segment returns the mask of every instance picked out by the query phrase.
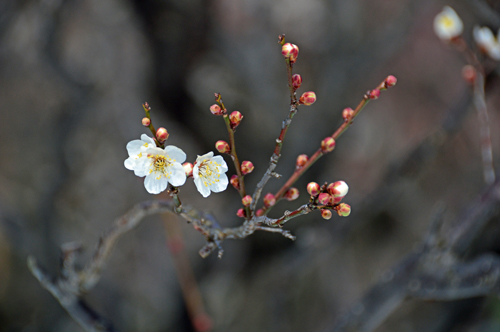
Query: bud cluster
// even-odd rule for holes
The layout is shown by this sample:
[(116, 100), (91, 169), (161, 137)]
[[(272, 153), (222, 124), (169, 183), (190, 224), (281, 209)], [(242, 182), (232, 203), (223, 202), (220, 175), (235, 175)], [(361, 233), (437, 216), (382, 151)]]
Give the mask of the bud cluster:
[[(307, 186), (307, 191), (311, 197), (311, 203), (312, 203), (321, 208), (323, 219), (331, 219), (331, 212), (326, 212), (330, 209), (336, 210), (339, 216), (347, 216), (350, 212), (350, 206), (344, 203), (340, 203), (347, 193), (349, 189), (347, 184), (343, 181), (338, 181), (329, 184), (325, 184), (322, 186), (315, 182), (310, 182)], [(342, 205), (342, 207), (338, 206)]]

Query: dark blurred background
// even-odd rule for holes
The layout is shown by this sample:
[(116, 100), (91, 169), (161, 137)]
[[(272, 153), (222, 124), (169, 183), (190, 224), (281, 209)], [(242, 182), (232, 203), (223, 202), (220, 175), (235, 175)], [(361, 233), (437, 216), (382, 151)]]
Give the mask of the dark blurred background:
[[(224, 259), (198, 257), (204, 239), (181, 219), (187, 252), (215, 331), (316, 331), (326, 328), (347, 309), (390, 267), (417, 247), (426, 231), (435, 203), (446, 205), (446, 220), (454, 220), (484, 188), (478, 119), (470, 102), (470, 89), (461, 78), (464, 57), (434, 36), (432, 20), (444, 5), (451, 5), (464, 20), (464, 38), (471, 43), (473, 25), (489, 25), (495, 32), (500, 26), (500, 16), (496, 4), (482, 1), (368, 0), (143, 0), (1, 0), (0, 11), (0, 331), (83, 331), (28, 271), (25, 258), (32, 253), (52, 275), (57, 276), (61, 243), (80, 240), (86, 249), (80, 264), (86, 264), (101, 234), (135, 203), (154, 198), (146, 193), (141, 180), (124, 168), (127, 142), (146, 132), (140, 123), (143, 114), (141, 103), (149, 101), (154, 125), (166, 127), (170, 134), (169, 143), (184, 149), (190, 161), (213, 149), (216, 141), (227, 137), (223, 121), (209, 112), (214, 92), (220, 92), (229, 111), (239, 110), (245, 117), (236, 134), (239, 159), (253, 161), (256, 170), (245, 179), (252, 190), (265, 171), (289, 103), (284, 61), (276, 38), (284, 32), (288, 41), (297, 44), (301, 51), (293, 71), (302, 75), (303, 83), (299, 93), (313, 89), (319, 98), (313, 106), (300, 108), (288, 133), (277, 170), (287, 179), (299, 154), (313, 154), (321, 140), (340, 126), (342, 108), (355, 107), (365, 93), (391, 74), (398, 78), (397, 86), (383, 93), (380, 99), (369, 104), (351, 128), (338, 140), (336, 150), (322, 159), (296, 184), (302, 194), (296, 202), (280, 202), (270, 215), (276, 217), (307, 202), (306, 183), (345, 180), (351, 188), (346, 200), (354, 209), (350, 217), (323, 220), (318, 212), (290, 221), (285, 227), (297, 236), (295, 243), (272, 233), (258, 233), (242, 241), (224, 241)], [(113, 322), (119, 331), (194, 331), (187, 314), (159, 216), (153, 216), (119, 241), (98, 286), (83, 298), (96, 311)], [(376, 331), (498, 331), (500, 327), (500, 301), (492, 298), (463, 302), (467, 311), (459, 322), (448, 314), (445, 322), (433, 317), (450, 308), (434, 303), (416, 302), (423, 318), (406, 306), (386, 321)], [(190, 180), (181, 190), (181, 201), (212, 212), (225, 227), (238, 225), (239, 197), (232, 188), (203, 200)], [(500, 85), (494, 72), (486, 83), (495, 166), (499, 164)], [(431, 148), (412, 158), (411, 153), (429, 137)], [(276, 191), (285, 181), (272, 179), (263, 192)], [(487, 250), (500, 251), (500, 242), (493, 241)]]

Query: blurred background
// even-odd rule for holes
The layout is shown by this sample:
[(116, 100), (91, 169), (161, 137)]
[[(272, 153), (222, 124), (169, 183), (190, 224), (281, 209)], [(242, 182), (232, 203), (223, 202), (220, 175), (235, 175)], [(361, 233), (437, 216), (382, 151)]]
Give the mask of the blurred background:
[[(453, 221), (484, 188), (478, 120), (471, 103), (470, 87), (461, 79), (464, 57), (433, 34), (433, 17), (446, 5), (451, 5), (464, 20), (464, 37), (471, 46), (473, 25), (489, 25), (495, 32), (500, 26), (500, 10), (494, 2), (480, 1), (380, 0), (251, 0), (1, 0), (0, 11), (0, 331), (83, 331), (28, 271), (25, 259), (33, 254), (51, 275), (58, 276), (61, 244), (79, 240), (86, 249), (79, 264), (86, 264), (100, 237), (116, 219), (138, 202), (155, 199), (144, 190), (143, 180), (124, 168), (127, 143), (144, 133), (142, 102), (150, 102), (154, 126), (165, 126), (171, 135), (168, 142), (183, 149), (192, 163), (198, 155), (214, 150), (215, 141), (228, 138), (223, 121), (209, 112), (214, 92), (220, 92), (229, 111), (238, 110), (245, 116), (235, 135), (240, 160), (252, 160), (256, 170), (245, 179), (251, 192), (265, 170), (289, 107), (285, 65), (277, 39), (280, 33), (301, 49), (294, 71), (302, 75), (303, 83), (299, 93), (314, 90), (319, 98), (313, 106), (300, 108), (286, 137), (277, 171), (284, 179), (271, 179), (263, 192), (276, 192), (292, 173), (297, 155), (314, 153), (321, 140), (340, 126), (342, 108), (355, 107), (368, 89), (375, 88), (389, 73), (398, 77), (398, 84), (366, 107), (352, 127), (338, 140), (336, 150), (316, 163), (296, 185), (302, 193), (296, 202), (282, 202), (270, 213), (273, 218), (308, 201), (305, 185), (312, 180), (320, 183), (345, 180), (351, 188), (345, 200), (354, 209), (350, 217), (323, 220), (318, 212), (290, 221), (285, 227), (298, 237), (295, 243), (277, 234), (260, 232), (242, 241), (225, 240), (223, 258), (198, 256), (205, 239), (182, 220), (170, 217), (181, 226), (187, 256), (212, 323), (210, 331), (327, 331), (338, 316), (345, 312), (381, 277), (382, 273), (420, 245), (437, 202), (446, 205), (446, 221)], [(98, 285), (83, 298), (89, 305), (121, 331), (195, 331), (186, 308), (160, 217), (153, 215), (119, 241)], [(493, 298), (478, 298), (451, 304), (415, 301), (384, 321), (376, 331), (498, 331), (500, 327), (500, 301)], [(212, 212), (225, 228), (242, 223), (235, 215), (241, 201), (233, 187), (203, 200), (191, 181), (181, 188), (181, 202)], [(500, 83), (494, 71), (486, 85), (495, 165), (500, 162)], [(483, 251), (500, 251), (499, 231), (493, 227)]]

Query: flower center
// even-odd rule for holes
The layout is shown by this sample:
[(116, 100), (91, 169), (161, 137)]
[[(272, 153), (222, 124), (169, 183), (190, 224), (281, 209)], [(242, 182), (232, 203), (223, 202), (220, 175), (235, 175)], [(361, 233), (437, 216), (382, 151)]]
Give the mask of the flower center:
[(442, 17), (441, 22), (446, 28), (452, 28), (454, 25), (454, 20), (447, 16), (443, 16), (445, 17)]
[(220, 173), (221, 172), (219, 168), (222, 165), (210, 160), (205, 160), (200, 163), (199, 168), (199, 175), (202, 180), (203, 180), (203, 184), (206, 186), (210, 186), (214, 184), (219, 181)]
[(170, 178), (171, 172), (169, 168), (172, 164), (170, 161), (171, 159), (165, 156), (161, 155), (151, 155), (150, 158), (152, 158), (152, 169), (150, 169), (150, 173), (153, 172), (157, 173), (157, 175), (156, 179), (160, 179), (162, 175), (166, 177), (167, 179)]

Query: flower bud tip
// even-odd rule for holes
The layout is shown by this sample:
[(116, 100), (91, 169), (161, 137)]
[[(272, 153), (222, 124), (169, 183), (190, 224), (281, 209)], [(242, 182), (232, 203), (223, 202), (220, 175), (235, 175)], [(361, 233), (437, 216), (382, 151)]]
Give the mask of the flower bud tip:
[(327, 137), (321, 141), (321, 149), (323, 153), (327, 153), (333, 151), (335, 147), (336, 143), (334, 139), (331, 137)]
[(309, 91), (304, 93), (303, 93), (299, 100), (299, 103), (304, 105), (309, 106), (316, 102), (316, 95), (313, 91)]
[(215, 146), (218, 152), (223, 153), (228, 153), (232, 150), (231, 149), (228, 143), (222, 140), (220, 140), (216, 142)]
[(244, 175), (251, 173), (254, 169), (254, 166), (252, 162), (248, 161), (243, 161), (241, 164), (241, 171), (243, 174)]
[(156, 133), (156, 137), (159, 142), (162, 143), (168, 139), (169, 135), (166, 129), (162, 127), (159, 127)]

